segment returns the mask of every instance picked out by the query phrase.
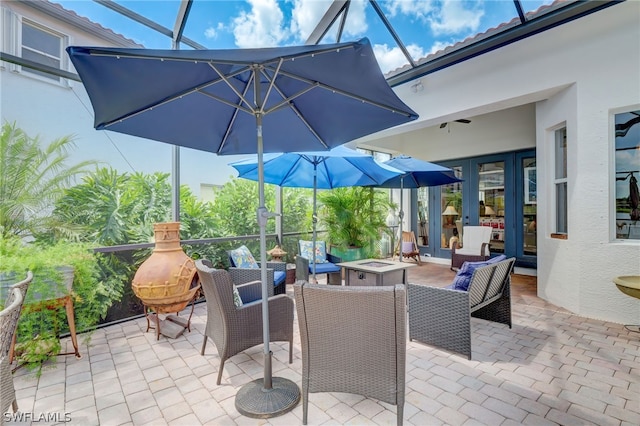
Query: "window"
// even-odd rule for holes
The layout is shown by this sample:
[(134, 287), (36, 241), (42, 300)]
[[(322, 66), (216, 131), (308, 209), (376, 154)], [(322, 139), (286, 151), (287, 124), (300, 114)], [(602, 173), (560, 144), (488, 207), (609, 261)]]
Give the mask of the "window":
[[(63, 51), (64, 45), (62, 36), (36, 25), (36, 24), (23, 20), (22, 24), (21, 53), (22, 58), (60, 69), (63, 63)], [(38, 76), (53, 81), (61, 81), (60, 77), (37, 70), (23, 66), (22, 72)]]
[(555, 176), (554, 178), (555, 192), (556, 223), (555, 224), (556, 233), (566, 235), (568, 231), (567, 220), (568, 222), (567, 200), (568, 196), (567, 191), (567, 143), (566, 126), (555, 131), (554, 137), (555, 148), (554, 152), (555, 156)]
[(615, 212), (616, 238), (640, 240), (640, 195), (638, 189), (638, 180), (640, 176), (640, 110), (615, 114), (614, 118), (615, 128)]

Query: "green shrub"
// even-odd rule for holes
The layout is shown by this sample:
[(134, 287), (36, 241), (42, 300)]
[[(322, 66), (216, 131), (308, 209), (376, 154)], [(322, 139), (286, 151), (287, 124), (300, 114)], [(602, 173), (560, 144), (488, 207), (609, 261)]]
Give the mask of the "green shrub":
[(53, 245), (26, 244), (16, 238), (0, 238), (0, 272), (5, 278), (13, 276), (16, 282), (24, 278), (29, 270), (33, 272), (34, 278), (28, 289), (24, 310), (19, 322), (17, 334), (18, 349), (22, 352), (18, 360), (29, 368), (39, 370), (48, 359), (60, 350), (58, 339), (60, 334), (69, 333), (64, 307), (53, 310), (44, 309), (34, 310), (29, 308), (37, 305), (38, 301), (56, 297), (66, 292), (65, 278), (59, 267), (73, 267), (73, 284), (71, 293), (73, 297), (76, 329), (82, 333), (84, 342), (89, 342), (90, 332), (105, 315), (112, 301), (112, 294), (100, 279), (98, 262), (89, 245), (85, 243), (59, 242)]

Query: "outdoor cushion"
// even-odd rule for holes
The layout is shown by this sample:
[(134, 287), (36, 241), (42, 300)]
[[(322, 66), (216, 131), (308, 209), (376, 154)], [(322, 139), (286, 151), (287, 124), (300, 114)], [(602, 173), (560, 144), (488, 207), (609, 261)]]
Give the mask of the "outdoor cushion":
[(403, 241), (402, 244), (402, 249), (403, 253), (409, 253), (414, 251), (414, 243), (411, 241)]
[(249, 250), (246, 246), (243, 245), (237, 249), (230, 251), (230, 255), (236, 268), (252, 268), (256, 269), (260, 267)]
[(233, 285), (233, 296), (234, 304), (236, 307), (240, 307), (243, 306), (243, 302), (240, 295), (236, 285)]
[[(339, 272), (341, 271), (341, 267), (336, 265), (332, 263), (324, 263), (316, 264), (316, 272), (317, 274), (321, 274)], [(312, 266), (310, 266), (310, 271), (312, 270)]]
[(452, 283), (448, 288), (451, 288), (455, 290), (467, 291), (472, 277), (474, 272), (477, 268), (502, 261), (506, 259), (506, 255), (501, 255), (490, 259), (486, 261), (476, 262), (464, 262), (458, 271)]
[(282, 283), (286, 280), (286, 272), (284, 271), (274, 271), (274, 286), (277, 286)]
[(314, 257), (313, 245), (312, 241), (299, 240), (300, 251), (300, 255), (308, 260), (312, 263), (320, 264), (328, 262), (326, 258), (326, 245), (325, 241), (316, 241), (316, 246), (315, 255)]

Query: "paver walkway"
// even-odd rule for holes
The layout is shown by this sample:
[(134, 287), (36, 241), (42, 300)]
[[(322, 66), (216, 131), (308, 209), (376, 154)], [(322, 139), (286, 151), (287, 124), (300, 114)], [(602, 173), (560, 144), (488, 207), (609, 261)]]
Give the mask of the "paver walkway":
[[(545, 302), (535, 296), (535, 279), (516, 275), (512, 286), (513, 328), (473, 319), (473, 361), (415, 342), (407, 344), (405, 425), (514, 425), (518, 424), (607, 425), (640, 425), (640, 335), (628, 331), (621, 325), (580, 317)], [(238, 389), (249, 381), (262, 377), (262, 347), (258, 346), (227, 360), (221, 386), (215, 384), (219, 360), (213, 344), (208, 345), (205, 357), (199, 354), (206, 315), (205, 305), (197, 305), (192, 321), (192, 331), (174, 340), (162, 337), (156, 342), (154, 332), (145, 333), (146, 320), (139, 319), (101, 329), (93, 333), (89, 346), (81, 345), (82, 359), (78, 360), (71, 356), (57, 358), (55, 368), (47, 369), (38, 380), (19, 368), (14, 379), (21, 412), (37, 417), (56, 415), (59, 423), (67, 417), (72, 425), (200, 425), (301, 425), (301, 403), (291, 412), (276, 418), (260, 420), (243, 417), (235, 410), (234, 401)], [(309, 424), (396, 424), (395, 407), (356, 395), (332, 393), (310, 394)], [(296, 332), (293, 364), (289, 365), (286, 344), (272, 343), (274, 376), (284, 377), (300, 384), (302, 369), (296, 319)], [(410, 281), (447, 285), (455, 275), (443, 265), (425, 263), (410, 270)], [(47, 424), (44, 420), (32, 424)]]

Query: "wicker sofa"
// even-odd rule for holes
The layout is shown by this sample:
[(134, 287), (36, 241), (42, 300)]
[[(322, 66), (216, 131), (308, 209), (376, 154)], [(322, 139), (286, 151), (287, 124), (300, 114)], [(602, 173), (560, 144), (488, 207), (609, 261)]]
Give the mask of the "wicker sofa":
[(367, 396), (397, 406), (397, 424), (402, 425), (405, 395), (406, 343), (406, 291), (404, 285), (373, 287), (352, 287), (320, 285), (298, 282), (294, 287), (302, 353), (302, 382), (303, 424), (307, 424), (309, 392), (345, 392)]
[(467, 291), (413, 284), (408, 284), (407, 289), (409, 316), (409, 338), (453, 352), (465, 355), (471, 360), (471, 317), (479, 318), (508, 325), (511, 329), (510, 277), (515, 260), (511, 258), (499, 262), (479, 267), (474, 271)]

